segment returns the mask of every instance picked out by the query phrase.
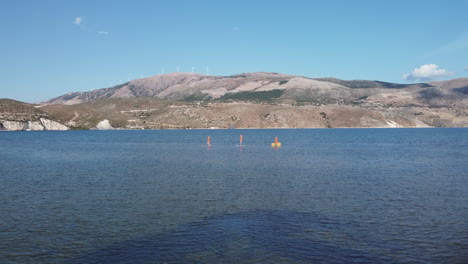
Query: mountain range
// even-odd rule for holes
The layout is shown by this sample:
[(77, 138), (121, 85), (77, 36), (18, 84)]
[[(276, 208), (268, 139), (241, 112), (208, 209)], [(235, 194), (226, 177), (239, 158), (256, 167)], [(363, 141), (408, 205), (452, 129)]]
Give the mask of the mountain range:
[[(171, 73), (133, 80), (116, 86), (85, 92), (73, 92), (46, 101), (35, 107), (56, 120), (71, 127), (84, 128), (102, 127), (109, 128), (225, 128), (229, 127), (246, 128), (269, 128), (275, 127), (288, 128), (331, 127), (387, 127), (468, 126), (467, 110), (468, 104), (468, 78), (424, 83), (404, 84), (365, 80), (344, 80), (333, 78), (312, 78), (278, 73), (259, 72), (223, 76), (205, 75), (193, 73)], [(104, 126), (101, 122), (107, 120)]]
[(268, 100), (272, 99), (281, 100), (289, 99), (297, 101), (321, 101), (328, 102), (361, 100), (365, 97), (373, 101), (381, 101), (390, 96), (397, 96), (399, 103), (419, 104), (436, 103), (441, 99), (448, 100), (454, 99), (467, 94), (468, 78), (457, 79), (449, 81), (411, 84), (400, 84), (377, 81), (359, 80), (346, 81), (334, 78), (312, 78), (276, 73), (259, 72), (257, 73), (246, 73), (228, 76), (216, 76), (191, 73), (172, 73), (133, 80), (113, 87), (84, 92), (74, 92), (48, 100), (43, 104), (62, 104), (69, 105), (92, 101), (97, 99), (110, 98), (155, 97), (163, 99), (185, 101), (220, 101), (258, 98)]

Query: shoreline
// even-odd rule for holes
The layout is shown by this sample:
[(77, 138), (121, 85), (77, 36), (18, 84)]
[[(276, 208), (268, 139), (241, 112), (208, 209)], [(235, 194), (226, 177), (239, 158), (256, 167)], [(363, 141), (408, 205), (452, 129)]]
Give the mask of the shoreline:
[(171, 131), (194, 130), (323, 130), (346, 129), (430, 129), (455, 128), (459, 129), (466, 128), (468, 129), (468, 127), (338, 127), (334, 128), (234, 128), (236, 129), (228, 128), (199, 128), (179, 129), (173, 128), (175, 129), (82, 129), (78, 130), (74, 129), (64, 130), (0, 130), (0, 132), (54, 132), (58, 131), (62, 132), (77, 131)]

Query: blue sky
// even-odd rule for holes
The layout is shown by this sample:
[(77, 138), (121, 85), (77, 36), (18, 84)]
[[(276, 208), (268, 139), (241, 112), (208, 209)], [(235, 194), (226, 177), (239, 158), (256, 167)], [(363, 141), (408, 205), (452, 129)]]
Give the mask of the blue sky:
[(176, 1), (46, 1), (3, 0), (1, 4), (0, 29), (1, 36), (0, 47), (0, 98), (9, 98), (30, 102), (37, 102), (74, 91), (84, 91), (112, 86), (137, 78), (178, 71), (206, 73), (220, 75), (229, 75), (245, 72), (268, 71), (315, 77), (335, 77), (343, 79), (368, 79), (402, 83), (468, 77), (468, 1), (293, 1), (256, 0), (246, 1)]

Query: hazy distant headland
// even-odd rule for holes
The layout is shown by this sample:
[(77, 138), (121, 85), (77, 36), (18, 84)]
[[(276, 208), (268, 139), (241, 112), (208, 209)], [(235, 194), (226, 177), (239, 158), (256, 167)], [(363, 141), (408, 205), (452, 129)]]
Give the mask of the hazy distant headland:
[(116, 86), (85, 92), (74, 92), (57, 97), (36, 105), (0, 98), (0, 130), (7, 130), (117, 129), (175, 129), (208, 128), (327, 128), (354, 127), (358, 128), (379, 127), (468, 127), (468, 78), (463, 78), (444, 81), (410, 84), (402, 84), (365, 80), (344, 80), (333, 78), (313, 78), (277, 73), (260, 72), (223, 76), (206, 75), (191, 73), (171, 73), (133, 80)]

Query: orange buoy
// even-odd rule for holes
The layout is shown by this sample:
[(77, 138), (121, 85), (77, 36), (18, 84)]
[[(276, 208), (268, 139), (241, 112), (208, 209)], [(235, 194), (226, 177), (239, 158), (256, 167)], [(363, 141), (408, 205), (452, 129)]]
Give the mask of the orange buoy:
[(279, 142), (278, 141), (278, 137), (275, 137), (275, 139), (274, 143), (271, 144), (272, 147), (277, 148), (281, 147), (281, 143)]
[(211, 138), (209, 135), (207, 138), (207, 145), (211, 145)]
[(240, 145), (242, 145), (243, 141), (243, 135), (240, 135)]

